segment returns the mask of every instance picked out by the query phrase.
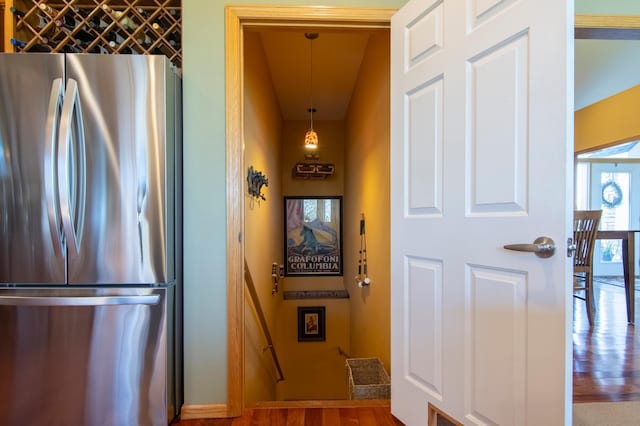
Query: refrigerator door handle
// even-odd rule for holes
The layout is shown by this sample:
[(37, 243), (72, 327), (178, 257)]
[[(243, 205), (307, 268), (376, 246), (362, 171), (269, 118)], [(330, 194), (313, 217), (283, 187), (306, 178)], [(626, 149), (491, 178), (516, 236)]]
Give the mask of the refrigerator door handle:
[(58, 142), (56, 136), (56, 132), (58, 128), (63, 96), (63, 81), (60, 77), (52, 82), (47, 114), (47, 118), (45, 127), (46, 143), (44, 163), (44, 181), (49, 227), (53, 245), (54, 252), (57, 257), (62, 257), (65, 247), (61, 222), (59, 192), (58, 187), (58, 172), (56, 160), (56, 154), (58, 146)]
[(77, 82), (72, 79), (68, 79), (64, 97), (58, 137), (59, 144), (58, 157), (58, 184), (63, 227), (70, 256), (77, 257), (79, 253), (84, 224), (86, 193), (86, 148), (81, 106)]
[(0, 306), (99, 306), (122, 305), (157, 305), (160, 299), (160, 295), (138, 295), (116, 296), (73, 296), (67, 297), (53, 296), (49, 297), (43, 296), (0, 296)]

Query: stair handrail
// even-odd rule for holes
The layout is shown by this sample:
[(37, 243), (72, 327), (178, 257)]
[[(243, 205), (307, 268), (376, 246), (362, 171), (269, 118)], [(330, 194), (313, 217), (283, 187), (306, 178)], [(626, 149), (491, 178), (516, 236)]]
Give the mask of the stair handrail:
[(339, 346), (337, 347), (338, 353), (339, 355), (347, 359), (348, 359), (352, 357), (347, 353)]
[(267, 348), (270, 349), (277, 371), (280, 377), (277, 380), (277, 382), (285, 380), (276, 352), (264, 313), (262, 309), (252, 277), (249, 268), (246, 258), (244, 259), (245, 281), (250, 295), (256, 311), (264, 334), (267, 341)]

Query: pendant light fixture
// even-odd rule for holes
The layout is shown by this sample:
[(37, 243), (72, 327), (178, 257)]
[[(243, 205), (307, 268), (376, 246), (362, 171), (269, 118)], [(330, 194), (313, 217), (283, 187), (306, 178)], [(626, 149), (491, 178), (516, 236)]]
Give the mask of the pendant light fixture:
[(310, 129), (306, 132), (304, 141), (306, 149), (316, 149), (318, 146), (318, 137), (317, 133), (313, 130), (313, 113), (317, 111), (313, 106), (313, 49), (312, 44), (313, 40), (317, 39), (319, 35), (318, 33), (305, 33), (305, 37), (310, 41), (310, 106), (308, 110), (310, 114)]

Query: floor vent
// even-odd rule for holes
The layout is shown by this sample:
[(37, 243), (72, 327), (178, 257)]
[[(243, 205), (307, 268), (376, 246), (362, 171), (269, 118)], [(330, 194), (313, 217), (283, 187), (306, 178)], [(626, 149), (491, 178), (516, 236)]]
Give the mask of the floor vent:
[(428, 406), (428, 426), (463, 426), (462, 423), (457, 421), (452, 417), (448, 415), (438, 408), (433, 405), (429, 403)]

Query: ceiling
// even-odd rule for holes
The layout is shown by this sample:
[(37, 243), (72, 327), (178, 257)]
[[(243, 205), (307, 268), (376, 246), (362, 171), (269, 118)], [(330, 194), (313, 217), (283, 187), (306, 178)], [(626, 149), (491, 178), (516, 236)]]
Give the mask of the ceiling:
[[(312, 103), (315, 108), (314, 120), (344, 120), (371, 31), (389, 31), (382, 29), (341, 29), (329, 28), (313, 29), (277, 27), (260, 29), (254, 29), (260, 36), (276, 94), (278, 98), (284, 120), (309, 120), (308, 110)], [(640, 40), (575, 40), (575, 110), (579, 109), (632, 87), (640, 83)], [(305, 32), (314, 32), (320, 34), (313, 42), (305, 37)]]
[(314, 120), (344, 120), (371, 30), (342, 31), (331, 29), (324, 31), (313, 30), (319, 37), (312, 41), (306, 38), (304, 29), (269, 29), (259, 31), (275, 91), (279, 100), (284, 120), (309, 120), (308, 108), (313, 104), (317, 111), (313, 115)]

